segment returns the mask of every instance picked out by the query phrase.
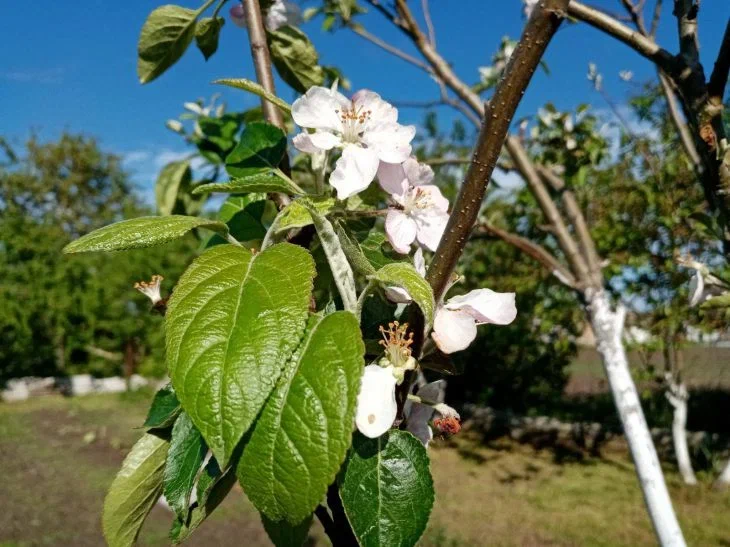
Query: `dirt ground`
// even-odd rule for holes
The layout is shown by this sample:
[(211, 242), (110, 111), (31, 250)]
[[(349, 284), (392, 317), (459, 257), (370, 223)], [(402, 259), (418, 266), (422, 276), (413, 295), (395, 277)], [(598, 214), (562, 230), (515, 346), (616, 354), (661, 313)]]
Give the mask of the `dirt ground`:
[[(620, 445), (600, 459), (580, 459), (559, 465), (551, 451), (540, 452), (502, 440), (483, 447), (466, 436), (436, 443), (431, 449), (432, 467), (438, 499), (428, 529), (420, 544), (429, 547), (459, 547), (467, 545), (543, 546), (548, 545), (653, 545), (654, 541), (631, 464)], [(140, 433), (138, 429), (149, 401), (149, 393), (130, 396), (95, 396), (73, 399), (51, 397), (19, 404), (0, 405), (0, 462), (3, 478), (0, 482), (0, 545), (5, 547), (46, 545), (101, 546), (100, 512), (105, 492), (125, 454)], [(682, 487), (672, 471), (667, 477), (690, 544), (730, 546), (727, 524), (730, 513), (730, 494), (712, 491), (709, 475), (697, 489)], [(186, 544), (199, 546), (270, 545), (254, 510), (238, 488)], [(172, 515), (160, 505), (153, 510), (141, 533), (139, 545), (166, 545)], [(327, 545), (318, 522), (312, 528), (310, 545)]]

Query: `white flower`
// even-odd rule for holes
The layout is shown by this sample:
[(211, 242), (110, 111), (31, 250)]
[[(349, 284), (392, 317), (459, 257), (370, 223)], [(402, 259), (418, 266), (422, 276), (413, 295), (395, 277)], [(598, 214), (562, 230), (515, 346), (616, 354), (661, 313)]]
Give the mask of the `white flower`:
[(441, 351), (448, 354), (465, 349), (476, 338), (477, 330), (477, 325), (490, 323), (500, 325), (510, 324), (516, 318), (515, 293), (498, 293), (488, 289), (477, 289), (466, 294), (450, 298), (436, 313), (432, 337)]
[(626, 82), (631, 81), (633, 77), (633, 72), (629, 70), (620, 70), (619, 75), (620, 79)]
[(394, 366), (382, 367), (376, 364), (372, 364), (365, 367), (358, 398), (355, 423), (358, 429), (362, 434), (370, 438), (377, 438), (390, 429), (396, 417), (397, 409), (395, 398), (395, 388), (397, 380), (393, 373)]
[(574, 150), (577, 146), (577, 141), (572, 137), (568, 137), (565, 142), (566, 148), (568, 150)]
[(415, 134), (415, 126), (403, 126), (397, 122), (398, 113), (396, 108), (381, 99), (378, 93), (362, 89), (349, 100), (334, 88), (330, 89), (316, 86), (309, 89), (305, 95), (296, 100), (292, 106), (292, 116), (295, 123), (303, 128), (314, 129), (313, 133), (302, 132), (293, 139), (294, 146), (302, 152), (311, 153), (338, 148), (342, 149), (342, 156), (337, 160), (335, 169), (330, 178), (330, 184), (337, 190), (338, 199), (344, 199), (367, 188), (375, 177), (380, 162), (401, 163), (409, 158), (411, 150), (410, 143)]
[(150, 282), (143, 281), (135, 283), (134, 288), (139, 291), (150, 299), (153, 305), (158, 304), (162, 299), (160, 291), (161, 282), (165, 279), (160, 275), (153, 275)]
[[(392, 302), (396, 303), (409, 304), (413, 299), (406, 289), (398, 286), (389, 286), (391, 287), (386, 287), (384, 291), (386, 298)], [(425, 259), (424, 258), (422, 249), (418, 248), (414, 254), (414, 267), (421, 277), (425, 277), (426, 273)]]
[[(301, 11), (299, 6), (285, 0), (275, 0), (267, 11), (264, 23), (265, 27), (271, 31), (275, 31), (283, 26), (290, 25), (297, 25), (302, 22)], [(242, 4), (236, 3), (229, 11), (232, 22), (236, 25), (242, 28), (247, 28), (247, 20), (245, 10)]]
[(407, 254), (412, 243), (416, 240), (430, 250), (435, 251), (440, 241), (449, 218), (448, 211), (449, 202), (442, 194), (438, 187), (429, 183), (433, 178), (433, 172), (428, 165), (420, 164), (413, 158), (408, 158), (401, 166), (382, 163), (378, 170), (378, 176), (381, 186), (390, 193), (394, 206), (390, 208), (386, 216), (385, 229), (389, 242), (398, 253)]

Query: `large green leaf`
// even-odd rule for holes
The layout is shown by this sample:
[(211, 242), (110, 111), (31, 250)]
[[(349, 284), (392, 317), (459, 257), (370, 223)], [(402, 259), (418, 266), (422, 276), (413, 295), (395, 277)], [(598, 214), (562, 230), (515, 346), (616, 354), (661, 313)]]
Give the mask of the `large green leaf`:
[(188, 415), (184, 411), (177, 419), (173, 428), (164, 474), (163, 485), (163, 490), (166, 500), (180, 519), (186, 519), (188, 514), (191, 496), (197, 475), (201, 468), (207, 449), (200, 432), (196, 429)]
[(380, 283), (383, 287), (396, 286), (403, 288), (408, 292), (415, 303), (420, 307), (425, 319), (427, 327), (432, 324), (434, 315), (435, 305), (433, 293), (432, 289), (428, 282), (421, 276), (411, 264), (403, 262), (386, 264), (374, 274), (371, 279)]
[(242, 436), (250, 427), (279, 378), (282, 368), (299, 342), (305, 327), (315, 270), (311, 255), (303, 248), (284, 242), (255, 255), (242, 247), (225, 245), (210, 248), (192, 263), (180, 279), (169, 302), (166, 317), (166, 343), (168, 367), (178, 398), (220, 463), (225, 466)]
[(333, 481), (344, 459), (351, 440), (357, 396), (364, 364), (364, 347), (356, 317), (348, 312), (336, 312), (323, 317), (316, 315), (311, 318), (303, 341), (286, 367), (276, 387), (264, 408), (243, 451), (237, 470), (239, 480), (252, 503), (272, 521), (285, 520), (297, 525), (310, 514), (325, 496), (328, 487)]
[(170, 532), (170, 538), (175, 545), (188, 538), (192, 533), (218, 506), (226, 497), (236, 482), (236, 476), (234, 470), (230, 467), (224, 474), (219, 470), (215, 459), (211, 459), (200, 478), (197, 487), (197, 504), (191, 510), (188, 518), (184, 520), (176, 519)]
[(220, 32), (226, 20), (218, 16), (214, 18), (204, 18), (200, 20), (196, 26), (195, 35), (196, 45), (207, 61), (217, 50)]
[(180, 405), (171, 384), (168, 384), (156, 392), (143, 426), (147, 428), (164, 428), (172, 426), (181, 410)]
[(324, 79), (324, 73), (321, 66), (319, 66), (318, 55), (313, 45), (305, 33), (293, 26), (284, 26), (275, 31), (267, 31), (268, 41), (272, 60), (281, 78), (298, 92), (305, 93), (310, 87), (323, 84)]
[[(282, 210), (274, 228), (277, 232), (286, 231), (295, 228), (299, 228), (313, 224), (312, 217), (307, 207), (302, 204), (300, 200), (294, 200)], [(322, 215), (326, 215), (334, 209), (336, 202), (335, 198), (311, 197), (307, 197), (309, 203)]]
[(179, 238), (196, 228), (205, 228), (227, 236), (228, 228), (224, 223), (203, 218), (178, 215), (157, 217), (153, 216), (136, 218), (115, 223), (92, 232), (70, 243), (63, 249), (63, 253), (72, 253), (98, 251), (115, 251), (154, 246)]
[(246, 79), (218, 79), (212, 83), (224, 85), (247, 91), (252, 93), (267, 100), (286, 112), (291, 113), (291, 105), (279, 98), (269, 92), (259, 84), (253, 81)]
[(192, 174), (189, 160), (172, 162), (164, 166), (157, 179), (155, 189), (156, 202), (158, 214), (165, 216), (173, 214), (176, 205), (178, 201), (178, 196), (181, 189), (189, 186), (192, 179)]
[[(224, 202), (218, 214), (219, 220), (226, 222), (231, 235), (246, 248), (258, 247), (261, 240), (265, 237), (268, 227), (276, 216), (277, 212), (275, 204), (267, 198), (265, 193), (250, 193), (242, 195), (232, 195)], [(225, 239), (215, 233), (208, 241), (206, 247), (227, 243)]]
[(415, 545), (426, 527), (434, 501), (433, 483), (429, 468), (429, 459), (425, 448), (419, 440), (406, 431), (392, 430), (377, 439), (370, 439), (358, 434), (354, 435), (352, 448), (344, 469), (339, 478), (340, 494), (348, 519), (359, 542), (364, 547), (409, 547)]
[(343, 250), (340, 240), (337, 235), (332, 224), (325, 216), (320, 213), (315, 205), (307, 199), (302, 199), (301, 202), (310, 214), (329, 264), (345, 310), (355, 312), (357, 308), (357, 297), (354, 276), (352, 269)]
[(348, 228), (345, 222), (336, 219), (334, 226), (344, 252), (355, 271), (362, 275), (368, 276), (374, 274), (376, 270), (372, 265), (365, 255), (356, 237)]
[(241, 178), (253, 175), (268, 173), (278, 167), (286, 152), (286, 136), (282, 130), (271, 124), (260, 122), (255, 122), (247, 125), (237, 145), (226, 158), (226, 168), (230, 176), (236, 178)]
[(137, 71), (140, 82), (144, 84), (153, 80), (162, 74), (180, 58), (192, 41), (195, 34), (195, 21), (200, 12), (174, 5), (164, 5), (151, 12), (143, 26), (138, 44), (138, 58)]
[(220, 193), (240, 193), (263, 192), (279, 192), (289, 194), (305, 194), (303, 190), (291, 182), (280, 177), (275, 174), (269, 172), (237, 178), (227, 182), (206, 184), (197, 186), (194, 190), (192, 194), (200, 194), (217, 192)]
[(313, 518), (311, 514), (300, 523), (296, 525), (290, 525), (286, 520), (278, 521), (269, 520), (262, 512), (261, 517), (264, 528), (275, 547), (301, 547), (307, 539)]
[(133, 545), (148, 514), (157, 501), (162, 491), (163, 472), (169, 445), (168, 441), (155, 435), (147, 433), (135, 444), (124, 461), (120, 470), (115, 478), (105, 499), (102, 516), (102, 526), (105, 539), (110, 547), (125, 547)]

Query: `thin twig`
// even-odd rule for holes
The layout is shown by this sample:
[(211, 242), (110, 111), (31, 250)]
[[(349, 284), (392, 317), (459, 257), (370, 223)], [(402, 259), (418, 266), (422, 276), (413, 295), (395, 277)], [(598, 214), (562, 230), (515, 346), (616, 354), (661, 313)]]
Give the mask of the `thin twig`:
[(432, 69), (427, 64), (416, 58), (404, 52), (400, 49), (366, 30), (362, 25), (354, 23), (349, 23), (346, 27), (359, 36), (369, 41), (375, 45), (430, 74), (433, 73)]
[(432, 47), (436, 48), (436, 41), (435, 30), (430, 13), (429, 2), (428, 0), (421, 0), (422, 11), (428, 32), (429, 40), (432, 46)]
[(656, 2), (654, 11), (649, 31), (649, 36), (653, 39), (655, 39), (658, 28), (659, 22), (661, 16), (662, 6), (662, 0), (657, 0)]

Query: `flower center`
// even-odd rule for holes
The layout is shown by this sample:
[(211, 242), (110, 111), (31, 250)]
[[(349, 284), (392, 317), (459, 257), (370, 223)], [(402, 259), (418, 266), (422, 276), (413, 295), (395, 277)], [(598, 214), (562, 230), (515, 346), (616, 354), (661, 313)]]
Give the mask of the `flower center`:
[(434, 206), (433, 200), (431, 198), (430, 193), (419, 187), (415, 187), (409, 190), (404, 201), (404, 210), (406, 214), (425, 210)]
[(365, 122), (369, 120), (371, 116), (371, 110), (366, 111), (361, 108), (357, 109), (353, 105), (351, 108), (335, 111), (340, 117), (343, 128), (342, 138), (344, 142), (355, 143), (359, 142), (363, 132)]
[(387, 330), (382, 326), (378, 327), (384, 339), (378, 342), (385, 348), (385, 355), (387, 359), (396, 369), (406, 367), (412, 354), (410, 347), (413, 342), (413, 332), (407, 333), (408, 323), (400, 324), (397, 320), (388, 324)]

